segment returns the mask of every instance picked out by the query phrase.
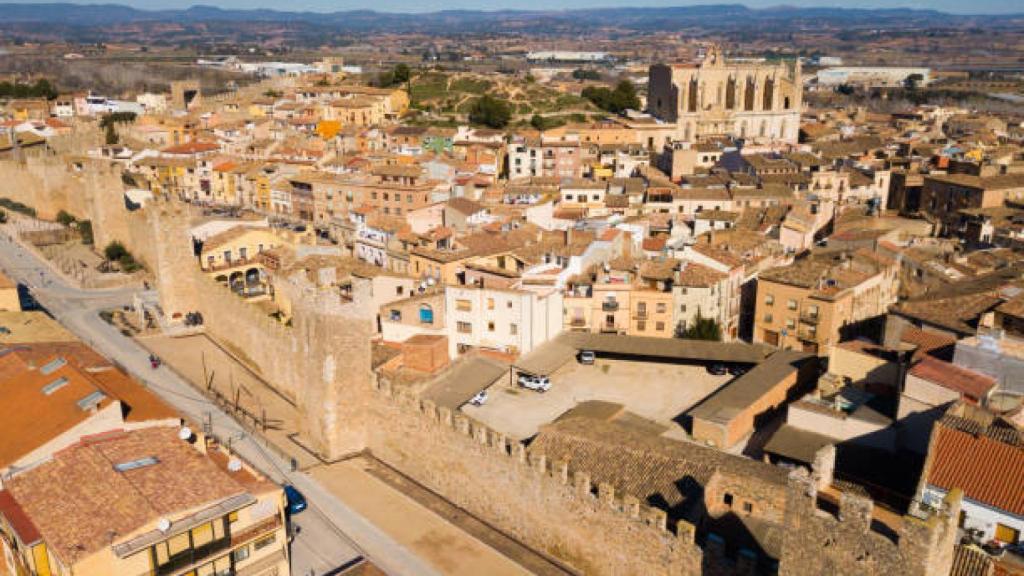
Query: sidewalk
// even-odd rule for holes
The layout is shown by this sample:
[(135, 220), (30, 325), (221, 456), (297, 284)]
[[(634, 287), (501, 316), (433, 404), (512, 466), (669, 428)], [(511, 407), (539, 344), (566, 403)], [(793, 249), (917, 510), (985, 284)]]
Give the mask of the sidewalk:
[(366, 518), (397, 542), (428, 563), (440, 573), (453, 576), (520, 576), (532, 573), (377, 478), (368, 471), (370, 464), (362, 458), (355, 458), (344, 462), (318, 467), (308, 473), (320, 484), (362, 516)]

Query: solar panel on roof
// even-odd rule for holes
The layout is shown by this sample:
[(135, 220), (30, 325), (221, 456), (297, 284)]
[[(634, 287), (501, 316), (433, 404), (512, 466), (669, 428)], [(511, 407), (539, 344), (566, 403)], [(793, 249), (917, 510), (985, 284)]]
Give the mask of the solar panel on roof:
[(61, 377), (49, 383), (42, 388), (42, 392), (46, 395), (50, 395), (67, 384), (70, 381), (65, 377)]
[(58, 357), (43, 365), (40, 369), (41, 374), (48, 375), (54, 372), (65, 365), (67, 364), (66, 360), (62, 357)]
[(106, 398), (105, 393), (98, 391), (94, 391), (77, 402), (78, 407), (83, 410), (87, 410), (97, 405)]
[(119, 472), (124, 472), (141, 468), (159, 463), (159, 459), (154, 456), (149, 456), (120, 463), (114, 465), (115, 470)]

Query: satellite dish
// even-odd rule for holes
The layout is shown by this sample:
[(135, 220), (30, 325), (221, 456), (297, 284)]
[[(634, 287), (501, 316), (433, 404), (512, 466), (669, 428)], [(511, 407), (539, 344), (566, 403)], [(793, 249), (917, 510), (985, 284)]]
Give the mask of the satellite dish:
[(182, 426), (179, 431), (178, 434), (179, 439), (183, 441), (187, 441), (191, 439), (193, 434), (192, 430), (187, 426)]
[(171, 527), (171, 521), (166, 518), (161, 518), (158, 522), (157, 526), (160, 531), (166, 533)]
[(230, 472), (237, 472), (242, 469), (242, 465), (241, 461), (237, 458), (232, 458), (228, 461), (227, 468)]

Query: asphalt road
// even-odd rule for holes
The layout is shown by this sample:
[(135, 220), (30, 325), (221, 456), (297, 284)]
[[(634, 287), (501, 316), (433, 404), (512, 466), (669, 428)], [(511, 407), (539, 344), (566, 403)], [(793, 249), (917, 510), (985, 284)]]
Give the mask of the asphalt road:
[(297, 531), (291, 547), (292, 575), (297, 576), (331, 574), (362, 557), (368, 558), (391, 575), (429, 575), (439, 573), (332, 495), (305, 473), (291, 471), (289, 462), (268, 448), (263, 440), (250, 434), (237, 422), (167, 367), (151, 368), (146, 350), (99, 317), (99, 311), (133, 304), (137, 296), (147, 303), (156, 303), (157, 292), (130, 289), (82, 290), (73, 285), (32, 252), (10, 238), (11, 228), (0, 227), (0, 266), (8, 276), (25, 287), (35, 300), (67, 329), (120, 366), (196, 424), (212, 423), (212, 432), (268, 477), (281, 484), (291, 483), (306, 496), (310, 508), (293, 519)]

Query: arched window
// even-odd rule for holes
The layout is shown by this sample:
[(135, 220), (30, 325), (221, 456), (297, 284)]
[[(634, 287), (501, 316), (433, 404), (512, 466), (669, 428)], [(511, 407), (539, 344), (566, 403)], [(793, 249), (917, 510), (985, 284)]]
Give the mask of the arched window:
[(764, 87), (763, 102), (762, 110), (773, 110), (774, 85), (774, 80), (770, 78), (765, 81)]

